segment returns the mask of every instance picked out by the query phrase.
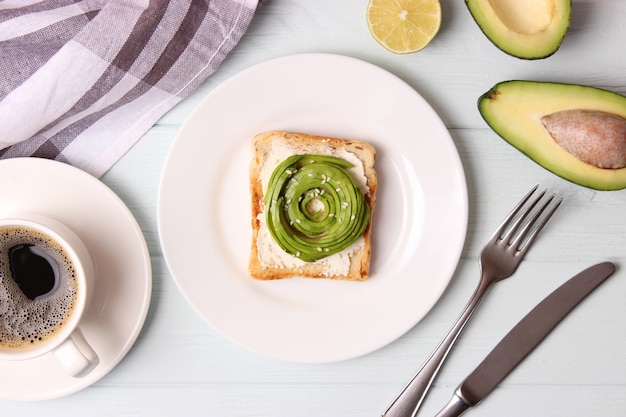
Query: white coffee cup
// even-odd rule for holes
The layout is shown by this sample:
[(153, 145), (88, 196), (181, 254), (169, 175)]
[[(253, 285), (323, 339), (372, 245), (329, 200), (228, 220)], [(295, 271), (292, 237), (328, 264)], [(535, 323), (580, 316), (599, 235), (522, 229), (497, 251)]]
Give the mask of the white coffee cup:
[(17, 218), (0, 219), (0, 360), (13, 361), (29, 360), (51, 353), (70, 376), (79, 377), (86, 375), (98, 364), (99, 358), (84, 337), (80, 329), (80, 324), (95, 285), (95, 272), (91, 255), (79, 237), (66, 226), (53, 219), (37, 215), (30, 215)]

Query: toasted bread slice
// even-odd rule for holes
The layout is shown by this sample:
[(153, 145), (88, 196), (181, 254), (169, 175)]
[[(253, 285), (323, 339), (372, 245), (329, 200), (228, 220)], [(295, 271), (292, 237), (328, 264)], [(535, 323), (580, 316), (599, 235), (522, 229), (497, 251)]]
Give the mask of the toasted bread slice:
[[(377, 178), (374, 166), (376, 152), (372, 145), (363, 141), (341, 139), (278, 131), (259, 133), (252, 141), (253, 158), (250, 167), (250, 180), (252, 215), (251, 220), (253, 233), (249, 263), (249, 273), (254, 278), (262, 280), (270, 280), (297, 276), (309, 278), (324, 278), (359, 281), (365, 280), (370, 271), (372, 220), (376, 201)], [(351, 176), (359, 186), (370, 209), (370, 220), (362, 236), (349, 247), (338, 253), (312, 262), (305, 262), (285, 252), (273, 241), (265, 224), (263, 203), (265, 188), (271, 174), (276, 166), (289, 156), (298, 154), (331, 155), (347, 160), (355, 165), (354, 171), (348, 170)]]

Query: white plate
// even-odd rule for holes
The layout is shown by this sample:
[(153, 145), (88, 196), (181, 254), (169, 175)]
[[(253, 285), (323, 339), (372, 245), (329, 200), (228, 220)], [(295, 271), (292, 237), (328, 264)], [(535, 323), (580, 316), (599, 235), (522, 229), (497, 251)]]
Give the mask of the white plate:
[[(412, 88), (393, 75), (373, 65), (348, 57), (323, 54), (307, 54), (278, 58), (244, 70), (212, 91), (183, 125), (167, 159), (161, 181), (158, 214), (161, 243), (170, 271), (187, 300), (209, 324), (233, 341), (263, 355), (288, 361), (312, 363), (332, 362), (367, 354), (395, 340), (419, 322), (440, 297), (452, 276), (461, 253), (467, 226), (467, 191), (461, 162), (447, 129), (429, 105)], [(373, 254), (370, 278), (365, 282), (347, 282), (296, 278), (266, 282), (250, 279), (247, 268), (251, 235), (248, 166), (251, 159), (250, 142), (255, 134), (269, 130), (285, 130), (371, 141), (377, 149), (378, 194), (373, 226)]]
[(27, 361), (0, 361), (0, 398), (21, 401), (35, 401), (61, 397), (83, 389), (103, 377), (121, 361), (135, 341), (144, 323), (149, 306), (152, 284), (150, 259), (144, 237), (133, 216), (118, 196), (99, 180), (81, 170), (63, 163), (40, 158), (17, 158), (0, 161), (0, 187), (2, 198), (0, 217), (15, 216), (27, 212), (36, 213), (53, 218), (67, 225), (80, 237), (92, 254), (96, 270), (96, 285), (93, 298), (81, 323), (82, 332), (101, 360), (96, 368), (83, 378), (71, 378), (50, 354)]

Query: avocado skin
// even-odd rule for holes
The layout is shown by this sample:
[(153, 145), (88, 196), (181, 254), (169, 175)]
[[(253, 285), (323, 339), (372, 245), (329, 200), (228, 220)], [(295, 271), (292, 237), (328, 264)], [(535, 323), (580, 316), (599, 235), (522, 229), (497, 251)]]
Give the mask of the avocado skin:
[(560, 6), (561, 16), (553, 21), (556, 26), (549, 31), (543, 31), (536, 35), (522, 35), (506, 27), (498, 18), (492, 14), (489, 0), (465, 0), (466, 5), (475, 21), (485, 36), (499, 49), (505, 53), (514, 57), (527, 60), (535, 60), (547, 58), (555, 53), (559, 48), (568, 31), (571, 21), (572, 0), (554, 0)]
[(595, 87), (573, 84), (518, 80), (511, 80), (496, 84), (478, 98), (478, 108), (481, 115), (488, 125), (502, 138), (539, 165), (570, 182), (596, 190), (618, 190), (626, 188), (626, 168), (616, 169), (602, 169), (586, 163), (570, 154), (557, 144), (541, 123), (542, 116), (565, 110), (581, 109), (603, 111), (626, 119), (626, 97), (613, 92)]

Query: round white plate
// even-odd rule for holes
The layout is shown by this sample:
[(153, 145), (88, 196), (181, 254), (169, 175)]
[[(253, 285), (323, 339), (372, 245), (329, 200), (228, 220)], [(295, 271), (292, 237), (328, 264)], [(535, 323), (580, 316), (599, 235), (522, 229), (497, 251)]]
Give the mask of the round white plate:
[[(252, 67), (229, 79), (210, 93), (183, 125), (166, 161), (161, 181), (158, 210), (161, 245), (171, 273), (187, 300), (209, 324), (233, 341), (263, 355), (288, 361), (312, 363), (331, 362), (356, 357), (373, 351), (395, 340), (417, 324), (438, 300), (452, 277), (464, 243), (467, 224), (467, 194), (464, 172), (453, 141), (436, 113), (412, 88), (393, 75), (369, 63), (342, 56), (322, 54), (307, 54), (278, 58)], [(377, 204), (373, 220), (373, 255), (369, 279), (365, 283), (297, 278), (273, 281), (256, 281), (247, 275), (251, 230), (248, 168), (252, 155), (249, 147), (254, 134), (270, 130), (284, 130), (370, 141), (377, 149), (376, 169), (379, 177)]]
[(79, 169), (60, 162), (36, 158), (17, 158), (0, 161), (0, 187), (2, 198), (0, 217), (18, 216), (22, 213), (36, 213), (53, 218), (67, 225), (80, 237), (92, 254), (96, 270), (96, 285), (93, 298), (81, 323), (82, 333), (101, 360), (95, 369), (83, 378), (70, 377), (50, 354), (27, 361), (0, 361), (0, 398), (21, 401), (35, 401), (61, 397), (83, 389), (103, 377), (121, 361), (135, 341), (145, 321), (151, 296), (152, 280), (150, 259), (143, 235), (133, 216), (117, 195), (99, 180)]

